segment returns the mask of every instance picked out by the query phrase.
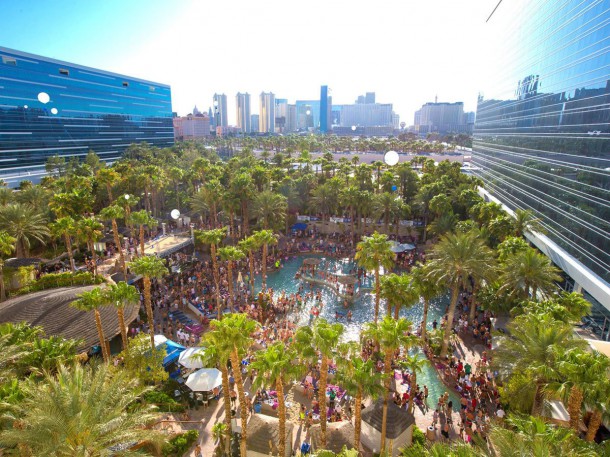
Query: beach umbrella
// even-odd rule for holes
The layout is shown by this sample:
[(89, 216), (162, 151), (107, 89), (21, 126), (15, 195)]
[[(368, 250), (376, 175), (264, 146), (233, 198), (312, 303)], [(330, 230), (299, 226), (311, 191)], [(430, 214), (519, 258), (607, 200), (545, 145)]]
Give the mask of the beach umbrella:
[(169, 340), (163, 335), (154, 335), (154, 343), (156, 348), (157, 348), (167, 342)]
[(205, 348), (199, 347), (192, 347), (188, 348), (181, 353), (178, 359), (178, 363), (182, 366), (186, 368), (191, 369), (204, 368), (202, 361), (197, 357), (194, 356), (199, 353), (203, 353)]
[(187, 379), (186, 384), (192, 391), (199, 392), (211, 391), (222, 384), (222, 376), (220, 371), (215, 368), (202, 368), (191, 374)]
[(392, 252), (397, 253), (401, 253), (405, 251), (406, 250), (402, 245), (395, 241), (390, 241), (391, 244), (390, 249)]
[(414, 244), (406, 243), (404, 244), (399, 245), (405, 249), (403, 250), (408, 250), (408, 251), (416, 249), (416, 246)]

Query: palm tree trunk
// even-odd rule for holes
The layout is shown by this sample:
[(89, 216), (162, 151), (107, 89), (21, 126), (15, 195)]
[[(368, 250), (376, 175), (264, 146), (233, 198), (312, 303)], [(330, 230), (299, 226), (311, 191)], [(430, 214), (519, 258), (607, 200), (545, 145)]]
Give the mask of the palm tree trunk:
[(4, 261), (0, 260), (0, 301), (4, 301), (6, 298), (6, 293), (4, 284), (3, 273), (3, 262)]
[(350, 210), (351, 228), (351, 235), (352, 243), (355, 239), (355, 217), (354, 213), (353, 206), (350, 206)]
[(374, 318), (374, 322), (377, 323), (378, 319), (379, 312), (380, 298), (380, 291), (379, 270), (379, 266), (377, 266), (375, 270), (375, 303)]
[(223, 393), (225, 414), (225, 420), (226, 430), (225, 434), (226, 444), (225, 449), (229, 454), (231, 443), (232, 430), (231, 417), (230, 390), (229, 379), (228, 371), (226, 363), (221, 362), (219, 366), (222, 376)]
[(392, 354), (390, 350), (386, 350), (384, 360), (384, 387), (383, 402), (382, 425), (381, 432), (380, 453), (382, 456), (385, 450), (385, 446), (387, 426), (387, 416), (388, 408), (389, 396), (391, 381), (390, 374), (391, 376), (391, 364)]
[(71, 242), (69, 234), (66, 232), (64, 232), (64, 239), (66, 246), (68, 254), (70, 265), (71, 270), (74, 274), (75, 270), (75, 264), (73, 256)]
[(248, 410), (247, 410), (242, 376), (241, 371), (241, 362), (236, 348), (235, 347), (231, 354), (231, 360), (235, 382), (237, 387), (240, 406), (241, 420), (241, 457), (246, 457), (247, 429)]
[(475, 283), (472, 294), (473, 302), (469, 311), (469, 323), (472, 324), (474, 320), (477, 306), (476, 303), (476, 295), (478, 291), (479, 286), (478, 283)]
[(585, 439), (586, 441), (591, 442), (593, 441), (599, 428), (601, 424), (602, 418), (602, 413), (600, 409), (596, 408), (593, 412), (591, 418), (589, 422), (588, 428)]
[(247, 202), (242, 202), (242, 219), (243, 219), (242, 223), (244, 231), (244, 236), (247, 236), (249, 232), (249, 224), (248, 217)]
[(121, 306), (117, 308), (117, 309), (120, 331), (121, 332), (122, 346), (123, 350), (127, 349), (128, 341), (127, 336), (127, 332), (125, 323), (124, 318), (124, 310), (123, 306)]
[(113, 202), (112, 189), (110, 183), (107, 182), (106, 184), (107, 194), (108, 192), (109, 202), (111, 203)]
[(267, 260), (268, 248), (267, 243), (263, 243), (262, 260), (262, 290), (266, 290), (267, 266)]
[(230, 306), (231, 312), (234, 312), (234, 298), (233, 277), (233, 262), (229, 259), (227, 268), (228, 272), (228, 285), (230, 302)]
[(424, 303), (422, 320), (421, 325), (421, 336), (424, 342), (426, 341), (427, 337), (427, 318), (429, 307), (429, 300), (424, 299)]
[(355, 397), (354, 414), (354, 441), (353, 446), (358, 452), (360, 448), (361, 424), (362, 397), (362, 387), (358, 385), (358, 389)]
[(124, 281), (127, 282), (127, 274), (126, 270), (127, 270), (125, 259), (122, 246), (118, 234), (118, 226), (115, 219), (112, 219), (112, 222), (114, 241), (119, 254), (120, 263), (123, 271), (124, 277)]
[(89, 240), (90, 244), (90, 250), (91, 250), (94, 267), (94, 276), (97, 276), (97, 256), (94, 243), (92, 239)]
[(568, 410), (570, 417), (570, 426), (575, 432), (577, 435), (579, 432), (579, 428), (581, 408), (582, 403), (583, 399), (583, 393), (581, 389), (577, 386), (573, 385), (570, 391), (568, 402)]
[(285, 457), (286, 453), (286, 406), (284, 396), (283, 376), (279, 376), (276, 380), (276, 387), (278, 399), (278, 408), (279, 430), (279, 444), (278, 448), (280, 457)]
[(543, 402), (544, 396), (544, 392), (543, 383), (540, 381), (536, 381), (536, 388), (535, 392), (534, 401), (532, 407), (531, 415), (536, 417), (541, 415), (542, 411)]
[(221, 304), (220, 300), (219, 277), (219, 271), (216, 256), (216, 246), (213, 242), (211, 245), (211, 252), (213, 267), (213, 272), (215, 287), (215, 294), (217, 309), (218, 320), (222, 319), (221, 318)]
[(145, 254), (144, 232), (144, 226), (142, 225), (140, 225), (139, 229), (140, 247), (141, 251), (141, 255), (144, 256)]
[(212, 203), (212, 213), (213, 228), (215, 228), (218, 226), (217, 221), (217, 215), (216, 204), (214, 203)]
[[(399, 318), (400, 304), (397, 303), (394, 308), (394, 319), (398, 320)], [(391, 313), (389, 299), (388, 302), (388, 315), (392, 314)]]
[(102, 354), (104, 362), (108, 362), (110, 358), (109, 352), (106, 343), (102, 325), (101, 317), (99, 311), (95, 308), (94, 313), (98, 335), (100, 341), (100, 345), (102, 350)]
[(413, 367), (411, 377), (411, 384), (409, 400), (408, 411), (413, 414), (414, 408), (414, 403), (415, 393), (417, 388), (416, 377), (416, 371), (415, 367)]
[(149, 330), (151, 342), (151, 347), (154, 352), (155, 347), (154, 340), (155, 329), (154, 328), (154, 316), (151, 303), (151, 279), (147, 276), (143, 276), (144, 294), (144, 299), (147, 316), (148, 321), (149, 325)]
[(253, 252), (249, 250), (249, 260), (250, 280), (250, 285), (252, 297), (254, 297), (254, 259)]
[(323, 450), (326, 446), (327, 442), (326, 425), (327, 418), (326, 399), (326, 393), (328, 370), (328, 358), (324, 355), (322, 355), (321, 365), (320, 370), (320, 379), (318, 393), (318, 400), (320, 408), (320, 420), (321, 442), (321, 446)]
[(449, 307), (443, 340), (440, 355), (442, 359), (447, 355), (452, 329), (453, 320), (459, 294), (459, 286), (455, 285), (452, 290), (451, 302)]

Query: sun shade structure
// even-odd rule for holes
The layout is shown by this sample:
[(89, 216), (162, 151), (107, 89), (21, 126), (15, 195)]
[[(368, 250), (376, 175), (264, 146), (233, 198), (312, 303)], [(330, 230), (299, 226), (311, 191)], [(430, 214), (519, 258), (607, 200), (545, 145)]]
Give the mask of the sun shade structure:
[(203, 392), (212, 391), (215, 387), (219, 387), (222, 383), (222, 376), (220, 371), (215, 368), (202, 368), (193, 373), (187, 378), (186, 385), (195, 392)]
[(328, 423), (327, 426), (327, 444), (325, 448), (321, 448), (321, 432), (319, 424), (313, 425), (310, 430), (311, 438), (311, 442), (314, 452), (322, 449), (326, 449), (338, 454), (344, 446), (348, 449), (353, 449), (354, 427), (349, 421), (344, 421)]
[(339, 276), (338, 275), (337, 280), (340, 284), (347, 285), (353, 285), (357, 283), (358, 279), (352, 276), (344, 275), (343, 276)]
[[(400, 454), (399, 449), (410, 445), (412, 441), (413, 427), (415, 420), (414, 416), (406, 410), (398, 407), (392, 402), (388, 402), (386, 439), (392, 441), (392, 455), (396, 456)], [(375, 452), (379, 451), (383, 412), (383, 399), (379, 399), (362, 411), (362, 428), (361, 443)]]
[(311, 266), (315, 266), (320, 264), (322, 261), (322, 259), (320, 258), (315, 257), (311, 257), (309, 258), (305, 258), (303, 261), (303, 265)]
[[(248, 422), (247, 457), (266, 457), (278, 454), (279, 436), (279, 419), (261, 414), (253, 414)], [(294, 424), (289, 422), (286, 425), (286, 453), (284, 457), (289, 457), (291, 453)]]
[(203, 354), (205, 348), (201, 347), (192, 347), (186, 349), (180, 354), (178, 359), (178, 363), (182, 366), (189, 369), (193, 369), (204, 368), (202, 361), (195, 356), (198, 354)]

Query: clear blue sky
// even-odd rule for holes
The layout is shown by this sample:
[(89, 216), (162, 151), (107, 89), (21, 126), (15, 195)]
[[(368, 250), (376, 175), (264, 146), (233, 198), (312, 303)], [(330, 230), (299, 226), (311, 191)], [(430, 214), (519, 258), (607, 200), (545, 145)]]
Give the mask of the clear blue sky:
[(497, 0), (379, 0), (375, 2), (356, 0), (261, 0), (255, 1), (172, 0), (0, 0), (0, 45), (10, 48), (172, 85), (173, 109), (181, 114), (189, 113), (195, 104), (201, 109), (208, 109), (214, 92), (228, 94), (229, 122), (234, 124), (235, 92), (248, 91), (252, 96), (252, 113), (258, 112), (258, 93), (271, 90), (278, 97), (290, 100), (318, 98), (320, 84), (329, 84), (335, 103), (352, 103), (357, 96), (367, 91), (377, 92), (377, 102), (394, 103), (394, 109), (408, 125), (412, 124), (414, 110), (437, 95), (440, 101), (465, 101), (467, 110), (475, 110), (481, 75), (480, 67), (486, 52), (484, 34), (488, 32), (485, 21)]

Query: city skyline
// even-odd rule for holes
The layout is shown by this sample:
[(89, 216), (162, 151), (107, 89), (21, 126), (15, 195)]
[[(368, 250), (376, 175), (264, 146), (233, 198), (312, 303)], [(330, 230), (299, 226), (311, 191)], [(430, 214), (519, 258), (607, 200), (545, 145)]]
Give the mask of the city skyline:
[[(135, 0), (126, 4), (113, 0), (95, 6), (95, 15), (87, 4), (62, 0), (48, 2), (27, 0), (3, 6), (4, 27), (0, 31), (0, 44), (10, 48), (119, 73), (160, 81), (172, 87), (172, 109), (182, 116), (190, 113), (195, 104), (204, 112), (211, 106), (213, 93), (224, 93), (232, 98), (238, 92), (254, 94), (269, 91), (290, 101), (319, 99), (320, 85), (328, 85), (334, 104), (351, 104), (357, 96), (366, 92), (376, 92), (378, 101), (393, 104), (401, 119), (410, 119), (416, 109), (436, 96), (442, 101), (464, 101), (466, 112), (475, 110), (479, 84), (472, 75), (479, 74), (477, 56), (485, 52), (484, 47), (473, 48), (474, 38), (483, 27), (492, 6), (482, 0), (474, 0), (462, 6), (443, 0), (433, 0), (425, 5), (409, 5), (394, 1), (385, 2), (381, 7), (371, 8), (367, 3), (338, 1), (329, 4), (316, 0), (306, 4), (294, 3), (289, 7), (278, 1), (267, 1), (261, 6), (239, 1), (229, 5), (188, 2), (177, 6), (163, 2)], [(226, 49), (238, 48), (244, 36), (272, 43), (268, 52), (239, 53), (223, 52), (215, 47)], [(233, 36), (217, 17), (230, 17), (231, 29), (244, 32)], [(229, 124), (235, 125), (236, 103), (228, 103)], [(326, 34), (313, 33), (312, 24), (329, 31), (334, 38), (329, 40)], [(294, 30), (302, 30), (307, 45), (303, 46)], [(274, 24), (274, 27), (254, 27), (258, 22)], [(195, 34), (204, 39), (179, 41)], [(46, 33), (22, 33), (24, 30), (44, 30)], [(258, 103), (252, 103), (252, 115), (258, 110)], [(416, 67), (413, 55), (422, 55)], [(380, 68), (377, 62), (388, 62), (387, 68)], [(414, 54), (414, 46), (425, 51)], [(429, 24), (433, 24), (435, 32), (431, 33)], [(327, 52), (317, 52), (326, 47)]]

